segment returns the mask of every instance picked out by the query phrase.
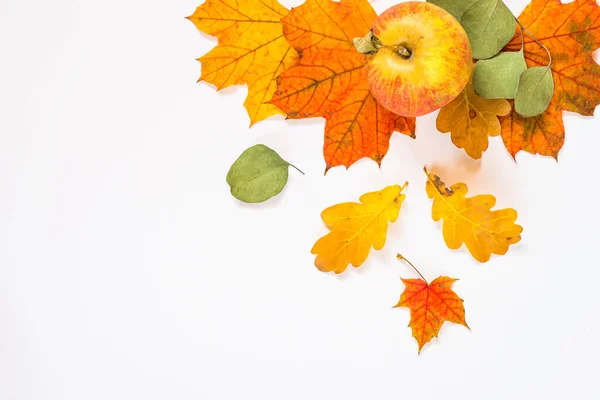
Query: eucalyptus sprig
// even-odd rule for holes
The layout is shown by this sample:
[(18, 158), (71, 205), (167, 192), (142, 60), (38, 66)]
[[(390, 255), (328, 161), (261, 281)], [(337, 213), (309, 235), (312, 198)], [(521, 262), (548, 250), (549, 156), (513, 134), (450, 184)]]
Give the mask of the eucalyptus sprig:
[[(472, 47), (473, 58), (477, 60), (473, 74), (473, 86), (476, 93), (483, 98), (492, 99), (514, 99), (515, 111), (523, 117), (532, 117), (545, 112), (551, 101), (554, 91), (554, 82), (552, 74), (552, 56), (549, 50), (521, 23), (501, 0), (427, 0), (443, 8), (457, 18), (467, 33)], [(527, 67), (524, 55), (524, 32), (548, 53), (548, 66)], [(520, 28), (521, 36), (521, 49), (517, 51), (502, 51), (513, 37), (517, 24)]]

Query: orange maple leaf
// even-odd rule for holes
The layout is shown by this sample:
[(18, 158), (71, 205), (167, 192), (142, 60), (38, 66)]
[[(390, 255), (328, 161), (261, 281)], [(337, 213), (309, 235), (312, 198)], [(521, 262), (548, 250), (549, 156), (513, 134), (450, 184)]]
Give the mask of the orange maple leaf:
[(232, 85), (248, 84), (248, 95), (244, 104), (250, 117), (252, 124), (275, 114), (285, 114), (278, 108), (268, 102), (276, 88), (275, 78), (285, 69), (293, 65), (297, 59), (297, 53), (291, 47), (284, 37), (280, 20), (289, 11), (275, 0), (246, 0), (239, 2), (235, 0), (207, 0), (189, 18), (201, 32), (216, 36), (219, 40), (219, 45), (198, 60), (202, 63), (202, 71), (200, 79), (215, 85), (219, 90)]
[[(565, 133), (562, 116), (562, 111), (553, 101), (544, 113), (533, 117), (526, 118), (517, 114), (513, 105), (512, 113), (505, 117), (500, 118), (502, 127), (502, 131), (501, 135), (506, 148), (514, 158), (517, 153), (522, 150), (530, 153), (551, 156), (557, 159), (558, 154), (564, 143)], [(512, 106), (514, 101), (510, 100)]]
[(365, 57), (354, 49), (353, 38), (365, 36), (377, 15), (367, 0), (342, 0), (338, 2), (327, 0), (307, 0), (304, 4), (294, 9), (282, 20), (284, 34), (289, 43), (301, 54), (297, 64), (285, 70), (277, 79), (277, 88), (271, 102), (286, 112), (289, 118), (325, 117), (326, 121), (324, 147), (326, 171), (335, 166), (342, 165), (348, 167), (361, 158), (368, 157), (380, 164), (389, 147), (389, 140), (394, 130), (415, 137), (415, 119), (398, 116), (379, 105), (370, 92), (364, 69)]
[[(533, 0), (519, 16), (519, 20), (552, 54), (552, 71), (555, 84), (555, 91), (550, 105), (546, 112), (536, 117), (526, 118), (519, 116), (514, 110), (509, 116), (502, 118), (502, 137), (507, 148), (513, 157), (521, 150), (557, 158), (559, 152), (564, 142), (564, 128), (562, 120), (562, 110), (572, 111), (584, 115), (593, 115), (595, 108), (600, 102), (600, 67), (593, 59), (593, 53), (600, 45), (600, 8), (595, 0), (576, 0), (565, 5), (559, 0)], [(549, 63), (547, 52), (525, 33), (524, 55), (528, 66), (545, 66)], [(507, 46), (507, 50), (518, 51), (521, 47), (521, 33), (517, 32), (514, 38)]]
[(439, 331), (445, 321), (463, 325), (468, 328), (465, 318), (465, 311), (462, 299), (451, 289), (452, 285), (457, 279), (444, 276), (440, 276), (429, 284), (423, 279), (401, 279), (405, 285), (405, 289), (395, 307), (405, 307), (410, 309), (410, 321), (409, 326), (412, 330), (412, 334), (417, 341), (420, 354), (422, 347), (433, 338), (438, 336)]

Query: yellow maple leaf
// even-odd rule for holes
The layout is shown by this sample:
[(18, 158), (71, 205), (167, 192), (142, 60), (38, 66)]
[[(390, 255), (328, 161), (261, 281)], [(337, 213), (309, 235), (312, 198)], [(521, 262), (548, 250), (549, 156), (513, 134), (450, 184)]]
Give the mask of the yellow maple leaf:
[(509, 114), (511, 110), (511, 104), (506, 99), (484, 99), (476, 94), (470, 82), (458, 97), (440, 110), (437, 119), (437, 129), (443, 133), (451, 132), (451, 139), (456, 147), (464, 149), (469, 156), (476, 159), (482, 158), (482, 153), (488, 148), (488, 136), (498, 136), (501, 132), (501, 125), (497, 117)]
[(276, 89), (275, 78), (286, 69), (295, 64), (297, 57), (297, 53), (284, 38), (281, 20), (289, 11), (275, 0), (207, 0), (189, 18), (201, 32), (218, 37), (219, 45), (198, 60), (202, 63), (202, 71), (200, 79), (215, 85), (219, 90), (232, 85), (248, 84), (248, 95), (244, 104), (253, 124), (272, 115), (285, 113), (276, 106), (268, 103)]
[(378, 251), (385, 245), (388, 222), (395, 222), (405, 196), (401, 191), (407, 186), (406, 182), (402, 187), (398, 185), (389, 186), (381, 191), (368, 193), (361, 196), (360, 203), (347, 202), (332, 206), (322, 212), (321, 217), (331, 232), (318, 240), (312, 248), (312, 253), (317, 255), (315, 265), (320, 271), (340, 273), (344, 271), (350, 263), (356, 267), (360, 266), (366, 259), (372, 247)]
[(510, 208), (491, 211), (496, 202), (494, 195), (482, 195), (466, 198), (467, 186), (463, 183), (457, 183), (448, 188), (439, 177), (426, 171), (428, 178), (426, 189), (428, 197), (433, 199), (432, 216), (434, 221), (444, 220), (443, 229), (443, 236), (447, 246), (451, 249), (458, 249), (464, 244), (475, 259), (481, 262), (487, 262), (493, 254), (503, 255), (508, 251), (509, 245), (519, 242), (521, 238), (522, 227), (514, 223), (517, 218), (517, 211)]

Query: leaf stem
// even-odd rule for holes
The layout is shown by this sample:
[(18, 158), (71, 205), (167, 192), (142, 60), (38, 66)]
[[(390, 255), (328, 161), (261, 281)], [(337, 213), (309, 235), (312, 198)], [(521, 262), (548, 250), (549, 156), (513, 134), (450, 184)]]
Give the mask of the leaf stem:
[[(552, 56), (550, 52), (547, 47), (542, 44), (515, 16), (515, 19), (522, 31), (524, 31), (541, 47), (547, 52), (549, 59), (549, 63), (548, 67), (550, 68), (552, 65)], [(522, 45), (522, 49), (524, 49), (524, 45)], [(524, 43), (523, 39), (522, 38), (522, 43)]]
[(290, 163), (287, 164), (292, 167), (298, 171), (303, 175), (305, 175), (305, 173), (297, 167), (294, 165)]
[[(520, 29), (521, 37), (521, 52), (525, 53), (524, 52), (524, 30), (522, 29)], [(520, 24), (518, 20), (516, 21)]]
[(424, 277), (419, 271), (410, 261), (400, 254), (398, 252), (397, 257), (400, 260), (402, 260), (409, 264), (417, 273), (422, 279), (424, 281), (428, 284), (427, 280)]

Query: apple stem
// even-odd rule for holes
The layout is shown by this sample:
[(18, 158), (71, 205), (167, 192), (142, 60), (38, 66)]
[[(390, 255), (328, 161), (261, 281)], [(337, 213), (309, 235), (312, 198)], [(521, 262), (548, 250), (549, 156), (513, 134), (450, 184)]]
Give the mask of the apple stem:
[(379, 49), (384, 48), (390, 49), (403, 58), (408, 59), (412, 56), (412, 52), (403, 45), (387, 46), (382, 44), (381, 40), (375, 36), (371, 29), (363, 38), (354, 38), (353, 41), (356, 50), (362, 54), (371, 54), (376, 53)]
[(398, 45), (397, 51), (400, 56), (406, 59), (408, 59), (410, 58), (412, 54), (408, 49), (401, 45), (399, 47)]

